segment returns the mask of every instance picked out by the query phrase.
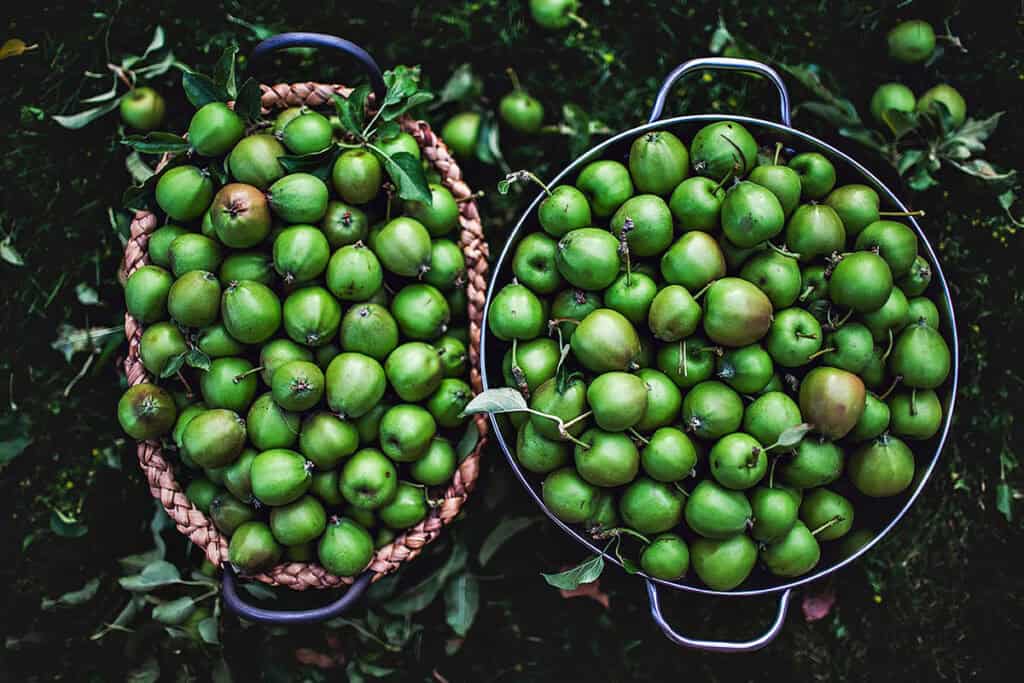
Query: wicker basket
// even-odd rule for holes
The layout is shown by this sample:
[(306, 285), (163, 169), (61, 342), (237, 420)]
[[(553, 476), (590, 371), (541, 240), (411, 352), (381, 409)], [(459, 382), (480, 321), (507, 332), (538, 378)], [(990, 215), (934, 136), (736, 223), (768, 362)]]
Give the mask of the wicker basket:
[[(459, 202), (460, 244), (466, 259), (469, 336), (470, 383), (477, 393), (482, 387), (479, 366), (479, 348), (487, 281), (488, 251), (479, 214), (471, 192), (448, 148), (427, 123), (404, 116), (399, 121), (401, 128), (416, 139), (424, 156), (438, 172), (444, 185)], [(377, 550), (368, 568), (376, 580), (394, 571), (403, 563), (416, 557), (458, 514), (473, 488), (479, 473), (479, 457), (487, 439), (488, 423), (484, 415), (475, 415), (475, 420), (480, 436), (474, 451), (460, 463), (439, 504), (433, 507), (424, 521), (398, 535), (393, 542)], [(193, 505), (176, 479), (174, 469), (158, 441), (139, 441), (137, 455), (153, 496), (161, 503), (179, 530), (204, 552), (209, 561), (219, 567), (228, 560), (228, 542), (207, 516)], [(306, 82), (261, 87), (263, 114), (294, 106), (320, 108), (330, 104), (334, 93), (347, 98), (352, 90), (343, 86)], [(247, 577), (272, 585), (301, 590), (312, 588), (333, 588), (354, 583), (354, 577), (337, 577), (316, 563), (287, 562), (278, 565), (265, 572)], [(119, 274), (122, 280), (149, 261), (147, 247), (149, 236), (158, 226), (157, 215), (139, 210), (134, 217)], [(143, 325), (127, 313), (124, 322), (129, 351), (123, 365), (129, 385), (154, 381), (141, 362), (139, 354)], [(157, 170), (170, 160), (166, 155)]]

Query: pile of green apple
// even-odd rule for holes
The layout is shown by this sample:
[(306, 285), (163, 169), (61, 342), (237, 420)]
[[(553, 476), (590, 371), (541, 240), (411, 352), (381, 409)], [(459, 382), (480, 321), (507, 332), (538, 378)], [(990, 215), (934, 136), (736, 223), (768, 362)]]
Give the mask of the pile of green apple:
[(668, 129), (645, 132), (633, 141), (625, 164), (609, 157), (586, 164), (573, 183), (549, 188), (511, 256), (512, 281), (493, 292), (488, 315), (488, 330), (502, 351), (505, 388), (487, 391), (468, 408), (508, 413), (517, 432), (514, 456), (522, 468), (542, 479), (542, 498), (552, 514), (598, 538), (641, 539), (640, 565), (648, 575), (667, 580), (683, 579), (691, 566), (709, 588), (728, 591), (746, 582), (759, 559), (769, 573), (785, 578), (807, 574), (819, 564), (823, 543), (846, 544), (848, 552), (871, 539), (870, 530), (857, 528), (855, 510), (907, 491), (916, 477), (913, 444), (934, 438), (944, 422), (938, 393), (951, 371), (951, 352), (942, 334), (929, 263), (919, 253), (916, 231), (881, 210), (876, 190), (861, 184), (837, 185), (837, 170), (823, 154), (807, 151), (781, 161), (782, 144), (762, 151), (749, 131), (737, 122), (721, 121), (699, 129), (688, 146)]
[[(229, 538), (229, 560), (244, 572), (261, 572), (282, 560), (315, 561), (339, 576), (361, 573), (377, 548), (428, 516), (433, 491), (449, 482), (458, 464), (452, 440), (465, 420), (460, 414), (473, 393), (467, 381), (465, 263), (458, 240), (459, 208), (451, 193), (441, 184), (430, 184), (431, 203), (399, 200), (386, 190), (383, 166), (375, 151), (350, 145), (334, 162), (326, 181), (311, 173), (289, 172), (280, 160), (286, 155), (314, 155), (335, 143), (335, 130), (327, 116), (304, 108), (284, 109), (273, 122), (250, 126), (222, 102), (210, 102), (196, 112), (189, 127), (190, 152), (163, 171), (154, 189), (162, 225), (148, 236), (148, 263), (133, 272), (124, 286), (127, 311), (145, 327), (138, 352), (153, 381), (131, 386), (119, 402), (118, 415), (126, 434), (137, 440), (162, 440), (165, 455), (176, 452), (177, 475), (192, 502)], [(421, 155), (417, 141), (404, 131), (376, 143), (389, 154)], [(227, 177), (222, 186), (209, 168), (220, 166)]]

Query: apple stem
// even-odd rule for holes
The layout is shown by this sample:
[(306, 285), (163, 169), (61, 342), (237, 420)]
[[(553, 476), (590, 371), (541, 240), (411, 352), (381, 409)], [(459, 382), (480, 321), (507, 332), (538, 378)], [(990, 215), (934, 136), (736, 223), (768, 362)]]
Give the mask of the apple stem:
[(807, 334), (799, 331), (794, 333), (798, 339), (808, 339), (815, 340), (819, 338), (812, 334)]
[(235, 384), (237, 384), (246, 378), (250, 376), (263, 371), (263, 365), (258, 368), (254, 368), (243, 373), (240, 373), (234, 377), (231, 381)]
[(877, 398), (883, 401), (894, 391), (897, 386), (903, 379), (902, 375), (897, 375), (894, 379), (892, 383), (886, 391)]
[(683, 495), (688, 498), (691, 494), (685, 490), (679, 482), (673, 482), (673, 485), (676, 490)]
[(460, 204), (468, 202), (484, 197), (486, 194), (484, 190), (480, 190), (465, 197), (461, 198), (455, 200), (456, 204)]
[(730, 169), (728, 173), (712, 188), (711, 194), (713, 194), (723, 187), (726, 182), (733, 177), (735, 173), (735, 169)]
[(805, 301), (808, 297), (816, 291), (817, 287), (812, 284), (806, 287), (803, 292), (799, 295), (798, 299), (801, 301)]
[(684, 377), (688, 377), (687, 357), (686, 340), (684, 339), (680, 341), (680, 353), (681, 365), (676, 371), (681, 373)]
[(777, 464), (780, 458), (777, 455), (773, 460), (769, 472), (769, 481), (768, 486), (770, 489), (774, 488), (774, 477), (776, 469)]
[(191, 386), (180, 369), (175, 373), (178, 378), (185, 387), (186, 396), (190, 398), (194, 397), (194, 393)]
[(638, 432), (634, 428), (630, 427), (628, 431), (629, 431), (631, 435), (642, 443), (646, 445), (650, 443), (649, 439), (646, 438)]
[(775, 151), (773, 159), (773, 165), (778, 165), (779, 160), (783, 146), (782, 142), (777, 142), (775, 146)]
[(582, 420), (589, 418), (593, 413), (593, 411), (587, 411), (563, 424), (561, 429), (567, 430)]
[(530, 396), (530, 392), (527, 380), (524, 372), (518, 364), (517, 357), (517, 339), (513, 337), (512, 350), (512, 360), (511, 373), (519, 391), (528, 400)]
[(576, 319), (564, 317), (550, 319), (548, 324), (552, 323), (556, 324), (564, 322), (570, 323), (578, 326), (582, 322)]
[(790, 251), (784, 246), (778, 246), (770, 241), (766, 242), (770, 248), (774, 251), (784, 256), (792, 258), (799, 258), (800, 254)]
[(881, 357), (881, 361), (885, 362), (890, 354), (893, 347), (894, 339), (893, 333), (891, 327), (888, 331), (888, 345), (886, 350)]
[(815, 536), (833, 526), (838, 523), (843, 521), (846, 519), (841, 515), (837, 515), (832, 518), (811, 532), (812, 535)]
[(694, 300), (695, 300), (702, 296), (717, 280), (713, 280), (708, 283), (703, 287), (693, 296)]
[(910, 407), (910, 415), (915, 417), (918, 413), (916, 403), (916, 388), (912, 388), (911, 392)]
[(507, 75), (512, 83), (514, 90), (518, 91), (522, 91), (523, 89), (517, 74), (512, 67), (508, 67), (506, 70)]
[(915, 210), (917, 211), (898, 212), (879, 211), (879, 217), (925, 217), (927, 213), (923, 210)]
[(585, 29), (589, 28), (589, 24), (581, 17), (573, 12), (569, 12), (566, 16), (578, 24), (581, 29)]
[(828, 353), (836, 351), (835, 347), (827, 347), (816, 352), (808, 356), (808, 361), (811, 361), (819, 357)]

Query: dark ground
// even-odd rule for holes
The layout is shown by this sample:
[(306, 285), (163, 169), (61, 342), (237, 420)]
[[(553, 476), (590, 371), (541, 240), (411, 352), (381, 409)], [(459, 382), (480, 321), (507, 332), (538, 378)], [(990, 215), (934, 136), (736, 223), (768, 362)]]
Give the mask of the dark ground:
[[(591, 29), (548, 33), (533, 25), (520, 2), (420, 3), (278, 2), (223, 3), (18, 3), (4, 33), (40, 45), (36, 51), (0, 62), (2, 135), (0, 173), (0, 240), (21, 255), (23, 266), (0, 262), (0, 383), (4, 388), (0, 485), (0, 585), (4, 585), (0, 679), (34, 680), (153, 680), (223, 677), (222, 656), (239, 680), (315, 680), (343, 677), (342, 671), (298, 664), (322, 653), (321, 664), (341, 665), (351, 680), (667, 680), (998, 680), (1011, 678), (1024, 637), (1024, 575), (1019, 564), (1022, 533), (1015, 451), (1021, 430), (1013, 418), (1022, 396), (1018, 362), (1024, 285), (1019, 275), (1020, 240), (991, 188), (948, 167), (935, 174), (941, 185), (921, 193), (899, 192), (927, 213), (925, 224), (953, 286), (963, 343), (961, 392), (953, 437), (924, 495), (896, 534), (861, 563), (809, 592), (835, 591), (837, 601), (828, 618), (808, 624), (796, 604), (777, 643), (754, 656), (726, 657), (679, 650), (664, 639), (650, 620), (641, 583), (611, 567), (600, 581), (611, 607), (586, 599), (565, 600), (537, 574), (578, 562), (581, 550), (544, 521), (516, 536), (483, 568), (476, 559), (482, 540), (502, 518), (537, 514), (493, 450), (465, 521), (402, 576), (399, 592), (438, 569), (455, 541), (470, 550), (469, 571), (480, 580), (480, 610), (463, 644), (447, 624), (443, 598), (406, 618), (385, 615), (359, 622), (373, 637), (342, 624), (275, 632), (222, 619), (222, 648), (171, 637), (146, 616), (133, 621), (134, 633), (113, 632), (89, 639), (127, 603), (117, 558), (154, 547), (148, 528), (154, 507), (113, 416), (122, 381), (116, 372), (117, 336), (70, 387), (90, 353), (65, 357), (51, 346), (64, 323), (80, 329), (119, 325), (123, 303), (115, 273), (122, 245), (107, 210), (119, 211), (121, 191), (129, 182), (114, 114), (78, 131), (62, 130), (47, 117), (86, 108), (78, 101), (107, 86), (81, 77), (84, 70), (102, 71), (110, 56), (141, 52), (159, 23), (179, 60), (207, 70), (226, 43), (237, 40), (244, 54), (256, 38), (227, 15), (270, 27), (335, 32), (360, 42), (384, 65), (421, 63), (436, 91), (458, 65), (468, 62), (484, 80), (486, 98), (475, 105), (492, 108), (509, 86), (503, 70), (512, 64), (555, 123), (563, 103), (574, 102), (615, 131), (643, 121), (660, 80), (678, 61), (705, 54), (720, 14), (732, 32), (780, 63), (819, 65), (832, 86), (863, 110), (876, 84), (899, 77), (918, 92), (941, 80), (960, 88), (976, 118), (1007, 111), (984, 156), (1002, 169), (1018, 164), (1023, 149), (1024, 11), (1019, 2), (743, 2), (585, 2), (581, 10)], [(718, 600), (672, 595), (664, 597), (671, 619), (690, 632), (719, 637), (749, 636), (765, 626), (774, 608), (768, 599)], [(884, 31), (901, 18), (924, 17), (940, 28), (946, 18), (969, 52), (950, 50), (930, 68), (898, 68), (884, 56)], [(714, 78), (707, 87), (693, 82), (670, 107), (679, 112), (721, 110), (771, 117), (773, 102), (764, 85), (743, 77)], [(499, 197), (494, 189), (501, 172), (492, 165), (469, 164), (469, 182), (489, 194), (482, 204), (494, 254), (525, 196)], [(511, 166), (550, 176), (570, 159), (565, 137), (550, 135), (539, 141), (507, 137), (501, 143)], [(859, 157), (890, 182), (900, 182), (883, 160), (806, 112), (794, 122)], [(280, 79), (353, 80), (348, 66), (288, 58)], [(183, 130), (190, 111), (173, 70), (153, 83), (168, 96), (171, 130)], [(97, 594), (80, 606), (40, 609), (41, 601), (77, 589), (96, 577)], [(166, 556), (186, 573), (200, 561), (170, 529)], [(460, 105), (448, 105), (428, 116), (437, 126)], [(813, 97), (787, 76), (797, 103)]]

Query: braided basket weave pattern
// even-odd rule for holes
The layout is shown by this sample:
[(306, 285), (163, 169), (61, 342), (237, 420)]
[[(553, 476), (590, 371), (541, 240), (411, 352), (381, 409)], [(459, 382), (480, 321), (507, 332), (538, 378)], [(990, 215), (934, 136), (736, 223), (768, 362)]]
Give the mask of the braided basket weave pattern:
[[(470, 382), (475, 392), (482, 390), (479, 362), (480, 339), (486, 291), (488, 247), (485, 241), (480, 216), (471, 192), (448, 148), (427, 123), (404, 116), (399, 120), (402, 130), (412, 135), (420, 146), (423, 157), (431, 163), (460, 206), (460, 245), (465, 255), (467, 284)], [(475, 420), (480, 437), (474, 451), (460, 463), (440, 501), (422, 522), (398, 535), (392, 543), (377, 550), (368, 569), (374, 572), (374, 580), (395, 571), (401, 564), (416, 557), (458, 514), (473, 488), (479, 473), (479, 458), (487, 439), (488, 424), (484, 415), (475, 415)], [(139, 441), (137, 455), (153, 496), (162, 504), (180, 532), (203, 550), (210, 562), (219, 567), (228, 559), (228, 541), (207, 516), (192, 504), (175, 478), (173, 467), (165, 457), (159, 441)], [(347, 97), (351, 90), (342, 86), (306, 82), (261, 87), (263, 114), (293, 106), (321, 107), (329, 103), (334, 93)], [(335, 576), (317, 563), (281, 563), (266, 572), (248, 577), (269, 584), (299, 590), (314, 588), (333, 588), (353, 583), (354, 577)], [(157, 215), (139, 210), (134, 216), (119, 275), (122, 280), (149, 261), (147, 247), (150, 234), (158, 227)], [(154, 381), (143, 365), (139, 354), (143, 325), (127, 313), (124, 322), (129, 351), (123, 365), (129, 385)], [(164, 157), (161, 167), (170, 159)]]

